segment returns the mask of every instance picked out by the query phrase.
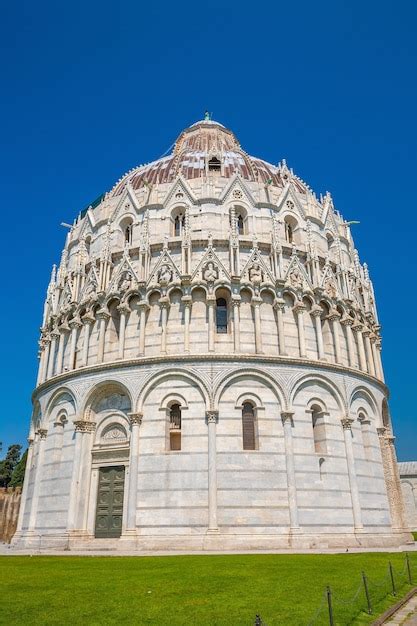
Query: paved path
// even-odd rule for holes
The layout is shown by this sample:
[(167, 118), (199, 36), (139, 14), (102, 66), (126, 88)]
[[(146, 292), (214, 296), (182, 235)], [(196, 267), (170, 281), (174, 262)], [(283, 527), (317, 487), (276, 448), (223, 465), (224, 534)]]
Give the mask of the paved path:
[(417, 595), (415, 595), (393, 616), (386, 622), (384, 622), (384, 626), (417, 626)]

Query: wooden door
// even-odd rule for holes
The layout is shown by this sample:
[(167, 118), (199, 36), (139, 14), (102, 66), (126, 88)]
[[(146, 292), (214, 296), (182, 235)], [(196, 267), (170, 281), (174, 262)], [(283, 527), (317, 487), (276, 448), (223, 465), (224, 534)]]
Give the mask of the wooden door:
[(124, 492), (125, 470), (124, 466), (116, 467), (104, 467), (99, 469), (99, 480), (97, 502), (95, 534), (96, 538), (114, 538), (120, 537), (122, 529), (123, 507)]

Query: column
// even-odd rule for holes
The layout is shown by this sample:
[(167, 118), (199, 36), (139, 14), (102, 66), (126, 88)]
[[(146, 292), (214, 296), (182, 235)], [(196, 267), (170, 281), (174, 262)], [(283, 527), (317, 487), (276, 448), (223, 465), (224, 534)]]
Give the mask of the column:
[(208, 427), (208, 515), (209, 521), (208, 528), (208, 532), (214, 532), (218, 531), (217, 512), (217, 463), (216, 440), (216, 426), (218, 419), (218, 411), (207, 411), (206, 416)]
[(325, 356), (323, 338), (321, 321), (321, 317), (323, 313), (323, 308), (316, 304), (311, 308), (311, 315), (313, 316), (314, 320), (316, 335), (317, 346), (318, 358), (320, 360), (326, 360)]
[(339, 328), (339, 323), (340, 315), (337, 310), (331, 309), (328, 318), (331, 324), (334, 345), (335, 361), (336, 363), (340, 364), (342, 363), (340, 343)]
[(380, 369), (380, 362), (378, 357), (378, 353), (376, 343), (377, 338), (376, 334), (372, 333), (371, 334), (369, 338), (371, 347), (372, 354), (372, 358), (374, 365), (375, 372), (375, 376), (379, 379), (383, 378), (382, 377)]
[(130, 534), (136, 534), (136, 528), (137, 495), (138, 481), (139, 446), (139, 432), (143, 417), (142, 413), (130, 413), (129, 417), (131, 428), (130, 447), (129, 477), (127, 498), (128, 498), (127, 514), (126, 531)]
[(69, 366), (68, 369), (70, 370), (75, 369), (75, 364), (76, 350), (78, 330), (82, 325), (80, 318), (76, 317), (69, 322), (69, 325), (71, 329), (70, 348)]
[(283, 316), (284, 312), (285, 304), (284, 300), (280, 299), (276, 299), (274, 303), (274, 308), (276, 312), (277, 328), (278, 333), (279, 353), (280, 356), (286, 356), (287, 354), (286, 350), (285, 337)]
[(117, 308), (120, 313), (120, 324), (119, 335), (118, 356), (119, 360), (124, 358), (125, 342), (125, 333), (126, 327), (127, 317), (130, 312), (130, 307), (126, 304), (120, 304)]
[(285, 449), (286, 467), (288, 491), (289, 512), (290, 524), (290, 530), (299, 529), (298, 511), (296, 490), (295, 471), (292, 430), (293, 426), (293, 412), (281, 412), (281, 417), (284, 431)]
[(214, 352), (215, 346), (215, 310), (216, 300), (215, 296), (208, 295), (206, 300), (208, 308), (208, 348), (209, 352)]
[(159, 303), (161, 310), (161, 353), (166, 355), (167, 349), (167, 333), (168, 311), (170, 305), (168, 296), (162, 296), (159, 301)]
[(349, 364), (352, 368), (356, 367), (354, 343), (352, 331), (353, 319), (347, 316), (341, 319), (341, 324), (346, 328), (347, 346)]
[(42, 475), (45, 443), (47, 435), (47, 429), (38, 429), (37, 433), (35, 433), (35, 441), (38, 445), (38, 452), (37, 456), (33, 482), (34, 484), (31, 506), (29, 521), (29, 531), (33, 532), (36, 526), (38, 509), (40, 487)]
[(145, 302), (139, 302), (140, 313), (139, 336), (139, 356), (143, 356), (145, 352), (145, 339), (146, 319), (146, 315), (148, 308), (149, 310), (149, 305)]
[(183, 303), (184, 307), (184, 352), (189, 354), (190, 350), (190, 322), (192, 301), (192, 297), (189, 295), (185, 295), (180, 299)]
[(235, 353), (240, 353), (240, 310), (241, 296), (232, 296), (233, 318), (234, 343), (234, 349)]
[(92, 327), (95, 322), (95, 319), (92, 315), (85, 314), (82, 319), (84, 326), (83, 348), (82, 363), (83, 366), (87, 366), (88, 364), (89, 347), (91, 332)]
[(377, 428), (381, 451), (383, 470), (386, 486), (387, 494), (391, 517), (391, 524), (393, 529), (405, 528), (403, 506), (400, 482), (396, 461), (396, 457), (394, 443), (395, 439), (386, 428)]
[(43, 341), (44, 345), (42, 368), (42, 370), (41, 383), (45, 382), (47, 377), (48, 364), (49, 360), (50, 346), (50, 341), (51, 341), (49, 337), (45, 337)]
[(370, 340), (371, 331), (366, 328), (361, 332), (364, 338), (365, 350), (368, 367), (368, 371), (371, 376), (375, 376), (375, 370)]
[(19, 510), (17, 526), (16, 533), (14, 537), (14, 542), (22, 532), (23, 522), (25, 513), (27, 498), (28, 487), (29, 485), (32, 467), (33, 458), (34, 438), (28, 438), (28, 450), (25, 473), (21, 496), (21, 502)]
[(380, 378), (384, 383), (385, 377), (384, 379), (384, 374), (382, 362), (381, 353), (381, 342), (380, 338), (377, 337), (376, 346), (377, 353), (377, 357), (379, 365)]
[(260, 306), (262, 302), (262, 298), (258, 296), (252, 296), (251, 304), (254, 310), (255, 332), (255, 349), (257, 354), (262, 354), (262, 342), (261, 325)]
[(83, 435), (87, 432), (93, 432), (95, 429), (95, 423), (84, 420), (74, 420), (75, 434), (75, 445), (73, 459), (73, 465), (68, 512), (68, 531), (70, 532), (75, 530), (79, 521), (79, 502), (82, 498), (86, 499), (85, 494), (80, 494), (80, 484), (84, 469), (82, 464), (83, 458)]
[(98, 351), (97, 362), (102, 363), (104, 359), (105, 343), (105, 336), (106, 326), (107, 322), (111, 315), (104, 309), (100, 309), (97, 313), (97, 317), (99, 320), (99, 330), (98, 347)]
[(81, 449), (79, 482), (77, 491), (76, 512), (76, 528), (84, 532), (87, 530), (87, 518), (89, 506), (91, 477), (92, 453), (92, 440), (96, 426), (95, 422), (85, 421), (83, 424)]
[(354, 458), (352, 440), (352, 432), (351, 428), (354, 420), (347, 418), (343, 418), (341, 421), (343, 429), (347, 464), (349, 483), (351, 496), (354, 527), (356, 529), (360, 529), (363, 527), (361, 519), (361, 511), (358, 486), (357, 483)]
[(65, 333), (70, 330), (68, 325), (65, 322), (59, 326), (60, 335), (59, 340), (57, 360), (56, 367), (56, 374), (62, 373), (63, 369), (64, 356), (65, 340)]
[(51, 341), (48, 366), (47, 375), (48, 379), (52, 377), (54, 374), (54, 367), (56, 347), (57, 340), (60, 336), (58, 331), (54, 329), (51, 333)]
[(367, 372), (366, 360), (362, 332), (362, 324), (358, 323), (353, 324), (352, 329), (357, 335), (358, 350), (359, 358), (359, 367), (362, 371)]
[(293, 310), (296, 315), (297, 321), (298, 334), (300, 355), (301, 358), (306, 358), (305, 332), (304, 325), (304, 312), (306, 309), (305, 305), (301, 302), (299, 302), (294, 305)]

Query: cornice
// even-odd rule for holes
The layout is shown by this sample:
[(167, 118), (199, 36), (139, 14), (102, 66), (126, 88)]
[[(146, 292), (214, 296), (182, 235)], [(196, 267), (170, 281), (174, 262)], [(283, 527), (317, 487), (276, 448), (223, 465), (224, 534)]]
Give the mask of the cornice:
[(284, 356), (272, 356), (248, 354), (225, 354), (207, 353), (192, 355), (188, 354), (178, 355), (165, 355), (149, 357), (139, 357), (132, 359), (120, 360), (82, 367), (56, 375), (35, 388), (32, 394), (32, 400), (54, 386), (82, 377), (87, 374), (96, 374), (116, 370), (123, 370), (140, 366), (146, 366), (172, 363), (176, 365), (185, 364), (214, 362), (225, 363), (237, 362), (241, 364), (268, 365), (266, 366), (277, 365), (300, 366), (310, 370), (331, 373), (338, 373), (353, 376), (378, 387), (389, 398), (389, 389), (385, 383), (365, 372), (345, 366), (316, 360)]

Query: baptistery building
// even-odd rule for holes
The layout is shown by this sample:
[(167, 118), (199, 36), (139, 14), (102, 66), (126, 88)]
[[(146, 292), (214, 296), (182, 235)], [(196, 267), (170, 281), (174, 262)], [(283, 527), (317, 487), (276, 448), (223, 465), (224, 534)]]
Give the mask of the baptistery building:
[(319, 197), (282, 161), (276, 166), (245, 152), (233, 132), (207, 117), (181, 132), (170, 155), (131, 170), (76, 218), (68, 233), (58, 268), (53, 268), (45, 302), (40, 341), (38, 381), (33, 394), (28, 460), (18, 527), (14, 540), (16, 546), (153, 550), (258, 549), (399, 545), (408, 539), (382, 365), (380, 329), (371, 278), (354, 245), (349, 224), (335, 208), (329, 192)]

